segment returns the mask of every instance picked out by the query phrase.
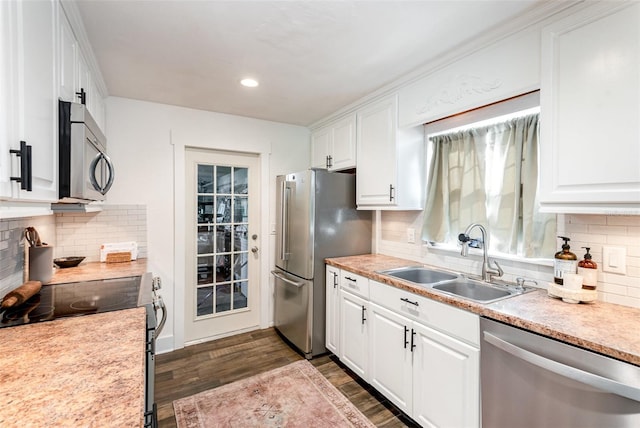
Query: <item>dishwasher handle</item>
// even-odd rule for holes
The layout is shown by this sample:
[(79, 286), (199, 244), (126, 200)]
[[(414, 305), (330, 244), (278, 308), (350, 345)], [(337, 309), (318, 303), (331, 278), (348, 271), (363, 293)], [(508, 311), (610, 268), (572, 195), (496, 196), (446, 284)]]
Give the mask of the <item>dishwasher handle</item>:
[(544, 357), (524, 349), (502, 339), (486, 331), (483, 332), (485, 341), (510, 354), (529, 363), (559, 375), (582, 383), (604, 391), (637, 401), (640, 401), (640, 389), (633, 386), (591, 373)]

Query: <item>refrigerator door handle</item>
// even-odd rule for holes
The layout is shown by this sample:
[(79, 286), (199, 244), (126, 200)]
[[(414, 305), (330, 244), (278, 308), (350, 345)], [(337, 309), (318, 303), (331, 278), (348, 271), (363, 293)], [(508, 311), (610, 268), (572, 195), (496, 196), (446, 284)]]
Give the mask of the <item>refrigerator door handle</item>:
[(288, 186), (288, 182), (284, 180), (281, 185), (282, 196), (280, 210), (281, 225), (280, 248), (280, 259), (284, 261), (289, 259), (289, 252), (287, 247), (288, 239), (288, 225), (289, 219), (288, 219), (290, 199), (289, 197), (290, 187)]
[(286, 283), (293, 285), (299, 288), (301, 288), (304, 284), (304, 282), (296, 282), (289, 279), (285, 277), (277, 271), (271, 271), (272, 275)]

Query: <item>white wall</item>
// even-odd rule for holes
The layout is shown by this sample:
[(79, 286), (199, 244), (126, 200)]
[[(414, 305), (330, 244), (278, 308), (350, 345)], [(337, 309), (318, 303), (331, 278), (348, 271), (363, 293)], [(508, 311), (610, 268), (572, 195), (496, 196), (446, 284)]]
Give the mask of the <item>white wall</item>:
[[(184, 188), (174, 188), (174, 184), (183, 182), (184, 177), (178, 177), (175, 172), (182, 169), (173, 159), (180, 159), (185, 146), (262, 153), (266, 160), (268, 185), (264, 187), (263, 201), (270, 201), (264, 212), (269, 212), (268, 226), (275, 223), (275, 175), (308, 168), (310, 134), (307, 128), (229, 115), (114, 97), (107, 99), (107, 119), (108, 153), (115, 163), (116, 179), (108, 197), (108, 204), (143, 204), (147, 206), (148, 256), (148, 269), (163, 280), (162, 296), (168, 307), (169, 317), (157, 345), (160, 352), (173, 349), (175, 335), (179, 344), (182, 333), (174, 328), (176, 311), (183, 311), (181, 295), (184, 289), (181, 267), (175, 265), (174, 248), (180, 247), (184, 240), (182, 236), (174, 236), (174, 200), (184, 196)], [(268, 268), (262, 274), (263, 319), (272, 320), (271, 286)], [(273, 266), (274, 236), (269, 235), (269, 244), (262, 254), (269, 258), (267, 266)], [(263, 236), (271, 230), (263, 230)]]

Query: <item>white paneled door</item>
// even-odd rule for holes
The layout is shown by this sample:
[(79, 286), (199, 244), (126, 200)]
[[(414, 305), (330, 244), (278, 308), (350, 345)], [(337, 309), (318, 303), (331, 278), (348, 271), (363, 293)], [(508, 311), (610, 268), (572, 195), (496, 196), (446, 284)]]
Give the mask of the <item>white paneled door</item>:
[(258, 246), (260, 235), (260, 158), (256, 155), (197, 149), (186, 149), (186, 239), (185, 330), (185, 343), (196, 343), (255, 328), (259, 325), (260, 313), (259, 261), (261, 252)]

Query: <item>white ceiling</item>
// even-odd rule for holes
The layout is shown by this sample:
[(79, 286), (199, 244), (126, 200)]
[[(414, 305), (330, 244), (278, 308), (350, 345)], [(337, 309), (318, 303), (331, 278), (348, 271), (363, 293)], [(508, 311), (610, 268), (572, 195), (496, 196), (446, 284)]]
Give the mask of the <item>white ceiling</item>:
[[(541, 0), (402, 1), (189, 1), (77, 0), (85, 27), (110, 95), (251, 117), (306, 126), (378, 89), (481, 34), (535, 6)], [(238, 80), (248, 76), (259, 79), (260, 87), (252, 89), (241, 87)]]

